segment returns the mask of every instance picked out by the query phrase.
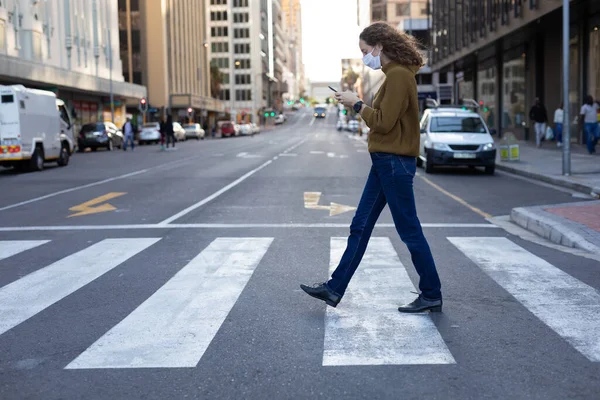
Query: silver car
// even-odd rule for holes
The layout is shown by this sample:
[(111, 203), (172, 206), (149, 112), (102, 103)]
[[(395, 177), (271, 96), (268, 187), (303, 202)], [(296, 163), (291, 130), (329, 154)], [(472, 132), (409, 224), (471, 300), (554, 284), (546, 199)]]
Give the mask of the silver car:
[(198, 123), (194, 123), (196, 124), (187, 124), (183, 126), (185, 133), (186, 139), (190, 139), (203, 140), (205, 139), (205, 132)]

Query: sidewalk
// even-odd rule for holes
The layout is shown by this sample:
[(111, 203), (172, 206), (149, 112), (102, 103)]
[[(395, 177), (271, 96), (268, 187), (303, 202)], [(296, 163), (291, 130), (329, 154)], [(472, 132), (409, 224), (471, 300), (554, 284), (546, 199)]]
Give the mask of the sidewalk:
[(520, 152), (520, 161), (500, 161), (500, 153), (498, 152), (496, 165), (497, 169), (542, 181), (588, 194), (600, 195), (600, 153), (589, 155), (583, 147), (575, 144), (571, 145), (571, 176), (562, 176), (562, 148), (556, 147), (556, 142), (545, 142), (541, 148), (537, 148), (532, 144), (525, 142), (519, 142)]

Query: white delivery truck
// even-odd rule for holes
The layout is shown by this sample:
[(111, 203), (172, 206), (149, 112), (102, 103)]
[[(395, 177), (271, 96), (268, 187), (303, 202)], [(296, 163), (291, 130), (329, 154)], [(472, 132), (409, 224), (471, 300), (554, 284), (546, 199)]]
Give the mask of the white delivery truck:
[(68, 165), (69, 159), (74, 150), (73, 131), (73, 124), (69, 113), (63, 101), (57, 98), (53, 92), (27, 88), (22, 85), (0, 86), (0, 165), (8, 167), (12, 166), (20, 170), (27, 170), (39, 171), (43, 169), (45, 162), (56, 161), (60, 167)]

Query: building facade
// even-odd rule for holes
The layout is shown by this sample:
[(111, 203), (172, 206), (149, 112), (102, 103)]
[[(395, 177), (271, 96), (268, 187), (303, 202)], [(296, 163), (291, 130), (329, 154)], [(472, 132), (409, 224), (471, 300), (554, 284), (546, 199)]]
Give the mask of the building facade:
[(305, 84), (305, 72), (302, 54), (302, 31), (301, 0), (281, 0), (284, 21), (283, 26), (287, 41), (288, 54), (286, 67), (287, 73), (284, 79), (288, 86), (287, 101), (295, 101), (299, 99), (301, 94), (306, 91)]
[[(539, 97), (551, 116), (562, 100), (562, 0), (475, 0), (468, 2), (459, 2), (446, 0), (433, 0), (433, 10), (432, 67), (443, 74), (453, 86), (454, 99), (473, 98), (481, 104), (480, 111), (489, 125), (504, 134), (511, 133), (522, 140), (535, 140), (528, 115), (535, 98)], [(569, 124), (572, 140), (582, 142), (582, 134), (577, 127), (577, 119), (584, 95), (590, 94), (596, 99), (600, 94), (600, 2), (595, 0), (572, 0), (570, 4), (571, 21), (569, 30), (570, 78), (569, 96), (571, 120)]]
[[(225, 108), (223, 102), (211, 97), (210, 67), (209, 60), (209, 41), (205, 17), (206, 9), (204, 0), (118, 0), (119, 14), (119, 32), (124, 76), (127, 81), (140, 83), (148, 87), (148, 98), (149, 112), (146, 117), (151, 120), (155, 120), (168, 113), (176, 120), (184, 122), (192, 121), (201, 123), (205, 128), (212, 126), (217, 118), (224, 116)], [(133, 112), (137, 107), (137, 103), (130, 103), (129, 107)], [(187, 114), (191, 107), (192, 115)]]
[[(63, 100), (73, 112), (77, 126), (87, 123), (113, 120), (119, 126), (125, 122), (125, 104), (129, 101), (137, 102), (141, 98), (146, 96), (146, 88), (141, 85), (126, 82), (123, 77), (122, 63), (119, 53), (118, 15), (116, 2), (104, 0), (73, 0), (61, 1), (1, 0), (0, 5), (0, 84), (22, 84), (29, 87), (54, 91)], [(111, 109), (110, 96), (111, 86), (114, 100)]]
[(283, 68), (286, 62), (284, 36), (282, 27), (283, 19), (280, 0), (206, 0), (210, 2), (208, 9), (207, 20), (210, 31), (210, 59), (220, 70), (224, 77), (219, 98), (224, 104), (232, 120), (239, 122), (259, 122), (259, 118), (264, 119), (264, 111), (274, 108), (281, 109), (281, 95), (287, 89), (283, 83)]
[(385, 21), (395, 26), (399, 25), (405, 20), (412, 18), (425, 18), (428, 14), (428, 4), (432, 1), (437, 1), (435, 0), (371, 0), (371, 19), (373, 22), (380, 21)]

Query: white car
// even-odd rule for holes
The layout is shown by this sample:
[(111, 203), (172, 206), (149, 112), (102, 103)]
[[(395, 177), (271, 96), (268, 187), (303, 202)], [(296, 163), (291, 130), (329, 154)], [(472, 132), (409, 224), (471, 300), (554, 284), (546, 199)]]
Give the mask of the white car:
[(284, 114), (278, 114), (274, 119), (274, 123), (275, 125), (279, 125), (285, 123), (287, 119)]
[(339, 131), (344, 131), (348, 129), (348, 123), (343, 119), (339, 119), (336, 124), (336, 129)]
[(197, 124), (188, 124), (183, 126), (185, 133), (186, 138), (192, 138), (198, 140), (202, 139), (203, 141), (205, 138), (205, 133), (204, 129), (201, 128), (200, 124), (196, 123)]
[(357, 133), (359, 129), (359, 122), (356, 120), (349, 120), (347, 130), (354, 133)]
[(260, 128), (256, 123), (252, 123), (251, 125), (252, 131), (253, 134), (257, 134), (260, 133)]
[(240, 127), (240, 135), (252, 135), (253, 133), (251, 124), (241, 124)]
[(425, 110), (421, 120), (420, 132), (420, 153), (416, 163), (424, 168), (427, 173), (432, 173), (434, 166), (448, 165), (457, 166), (484, 167), (486, 174), (493, 175), (495, 170), (496, 146), (488, 128), (480, 115), (475, 112), (458, 108), (435, 108)]
[(241, 125), (239, 124), (233, 124), (234, 128), (234, 136), (239, 136), (241, 132)]
[(173, 128), (174, 136), (176, 141), (184, 141), (187, 139), (185, 130), (180, 123), (176, 122), (173, 122)]
[(161, 138), (160, 129), (160, 123), (156, 122), (148, 123), (143, 125), (138, 137), (138, 143), (141, 145), (147, 143), (159, 143)]

